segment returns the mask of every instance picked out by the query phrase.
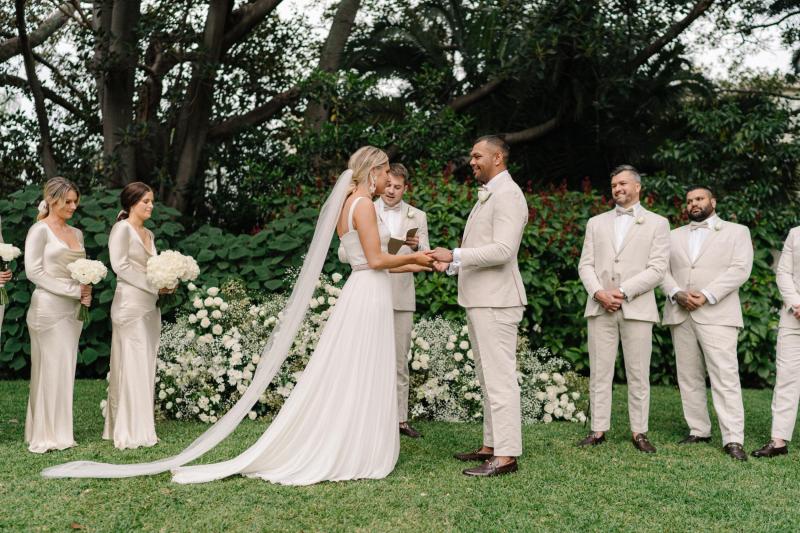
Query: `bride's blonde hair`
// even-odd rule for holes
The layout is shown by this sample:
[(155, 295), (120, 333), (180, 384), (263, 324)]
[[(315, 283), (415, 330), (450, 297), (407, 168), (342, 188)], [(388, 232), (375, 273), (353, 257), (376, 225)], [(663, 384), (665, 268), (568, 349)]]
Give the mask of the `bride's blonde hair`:
[(70, 191), (74, 191), (79, 199), (81, 195), (76, 185), (71, 181), (62, 177), (54, 177), (46, 182), (43, 189), (43, 199), (38, 208), (39, 213), (36, 220), (41, 220), (45, 218), (49, 215), (49, 205), (55, 203), (59, 205), (66, 203), (67, 196)]
[(363, 146), (350, 156), (348, 163), (348, 168), (353, 172), (349, 192), (353, 192), (361, 183), (369, 179), (371, 171), (375, 168), (388, 164), (389, 160), (387, 155), (384, 151), (372, 146)]

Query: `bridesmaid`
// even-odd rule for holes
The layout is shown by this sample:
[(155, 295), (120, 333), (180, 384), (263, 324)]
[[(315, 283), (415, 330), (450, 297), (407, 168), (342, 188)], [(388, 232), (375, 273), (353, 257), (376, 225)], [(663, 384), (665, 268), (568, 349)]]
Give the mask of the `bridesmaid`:
[(150, 187), (140, 182), (134, 182), (123, 188), (120, 197), (122, 209), (109, 237), (110, 263), (117, 277), (117, 286), (111, 309), (112, 337), (109, 386), (103, 439), (113, 440), (115, 448), (122, 449), (154, 446), (157, 442), (154, 419), (155, 366), (160, 337), (161, 319), (157, 302), (159, 291), (150, 286), (146, 278), (146, 266), (148, 258), (156, 254), (154, 234), (143, 226), (153, 213), (154, 195)]
[[(4, 284), (12, 279), (12, 273), (9, 269), (4, 271), (0, 271), (0, 284)], [(0, 342), (2, 339), (2, 324), (4, 316), (4, 306), (0, 305)], [(2, 224), (0, 218), (0, 243), (4, 243), (1, 229)]]
[(29, 230), (25, 241), (24, 258), (26, 276), (35, 286), (27, 316), (27, 321), (31, 342), (31, 381), (25, 428), (25, 438), (29, 451), (36, 453), (65, 449), (76, 445), (73, 436), (72, 419), (73, 391), (79, 340), (83, 323), (77, 319), (80, 304), (91, 305), (91, 286), (82, 285), (72, 279), (66, 266), (85, 255), (82, 231), (66, 224), (78, 207), (80, 194), (75, 184), (62, 177), (49, 179), (44, 188), (44, 199), (39, 206), (38, 221)]

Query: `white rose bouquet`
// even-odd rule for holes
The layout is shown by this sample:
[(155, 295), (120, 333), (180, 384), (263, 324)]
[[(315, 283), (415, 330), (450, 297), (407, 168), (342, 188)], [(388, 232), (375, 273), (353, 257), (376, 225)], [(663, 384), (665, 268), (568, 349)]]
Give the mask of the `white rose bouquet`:
[[(8, 270), (9, 266), (8, 263), (9, 263), (17, 258), (21, 255), (21, 251), (19, 248), (7, 243), (0, 243), (0, 271)], [(0, 305), (7, 305), (9, 302), (9, 298), (3, 283), (0, 283)]]
[[(157, 289), (174, 289), (182, 282), (194, 281), (199, 276), (200, 270), (195, 259), (172, 250), (166, 250), (148, 259), (146, 276), (149, 283)], [(159, 306), (175, 303), (175, 294), (162, 294), (159, 298)]]
[[(81, 258), (69, 264), (67, 267), (71, 274), (72, 279), (84, 285), (96, 285), (107, 276), (108, 270), (106, 266), (100, 261)], [(88, 306), (81, 305), (77, 318), (85, 323), (89, 322), (90, 318)]]

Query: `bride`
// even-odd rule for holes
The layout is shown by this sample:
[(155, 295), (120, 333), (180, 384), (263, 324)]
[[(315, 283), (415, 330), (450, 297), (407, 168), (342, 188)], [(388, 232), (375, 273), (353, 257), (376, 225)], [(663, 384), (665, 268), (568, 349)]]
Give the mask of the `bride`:
[[(314, 238), (280, 326), (269, 340), (251, 386), (229, 413), (176, 457), (140, 465), (111, 465), (87, 462), (75, 462), (47, 469), (42, 473), (47, 477), (124, 477), (173, 470), (173, 481), (180, 483), (200, 483), (239, 474), (288, 485), (306, 485), (319, 482), (385, 477), (394, 469), (399, 453), (399, 436), (397, 426), (393, 321), (390, 280), (387, 272), (411, 272), (430, 271), (433, 260), (428, 251), (399, 256), (386, 253), (390, 232), (378, 219), (372, 201), (373, 195), (381, 194), (388, 181), (388, 156), (379, 149), (367, 145), (355, 152), (321, 212)], [(308, 286), (315, 284), (331, 239), (318, 238), (333, 222), (353, 271), (345, 284), (306, 368), (283, 407), (256, 443), (237, 457), (220, 463), (191, 466), (182, 466), (212, 448), (232, 431), (272, 378), (284, 359), (299, 324), (295, 319), (305, 313), (310, 297)], [(330, 217), (330, 205), (342, 206)]]

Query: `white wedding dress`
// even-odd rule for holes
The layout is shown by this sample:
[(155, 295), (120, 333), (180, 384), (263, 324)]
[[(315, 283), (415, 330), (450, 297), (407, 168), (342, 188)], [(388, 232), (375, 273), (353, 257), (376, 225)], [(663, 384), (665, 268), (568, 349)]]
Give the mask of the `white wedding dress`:
[[(348, 218), (348, 232), (340, 237), (353, 271), (345, 284), (320, 337), (318, 344), (306, 368), (280, 412), (256, 443), (236, 458), (221, 463), (173, 468), (173, 481), (180, 483), (200, 483), (239, 474), (288, 485), (305, 485), (321, 482), (386, 477), (393, 469), (399, 456), (399, 442), (393, 324), (390, 278), (387, 271), (369, 269), (358, 235), (352, 224), (353, 209), (361, 197), (352, 203)], [(381, 248), (386, 253), (390, 234), (387, 228), (379, 222)]]

